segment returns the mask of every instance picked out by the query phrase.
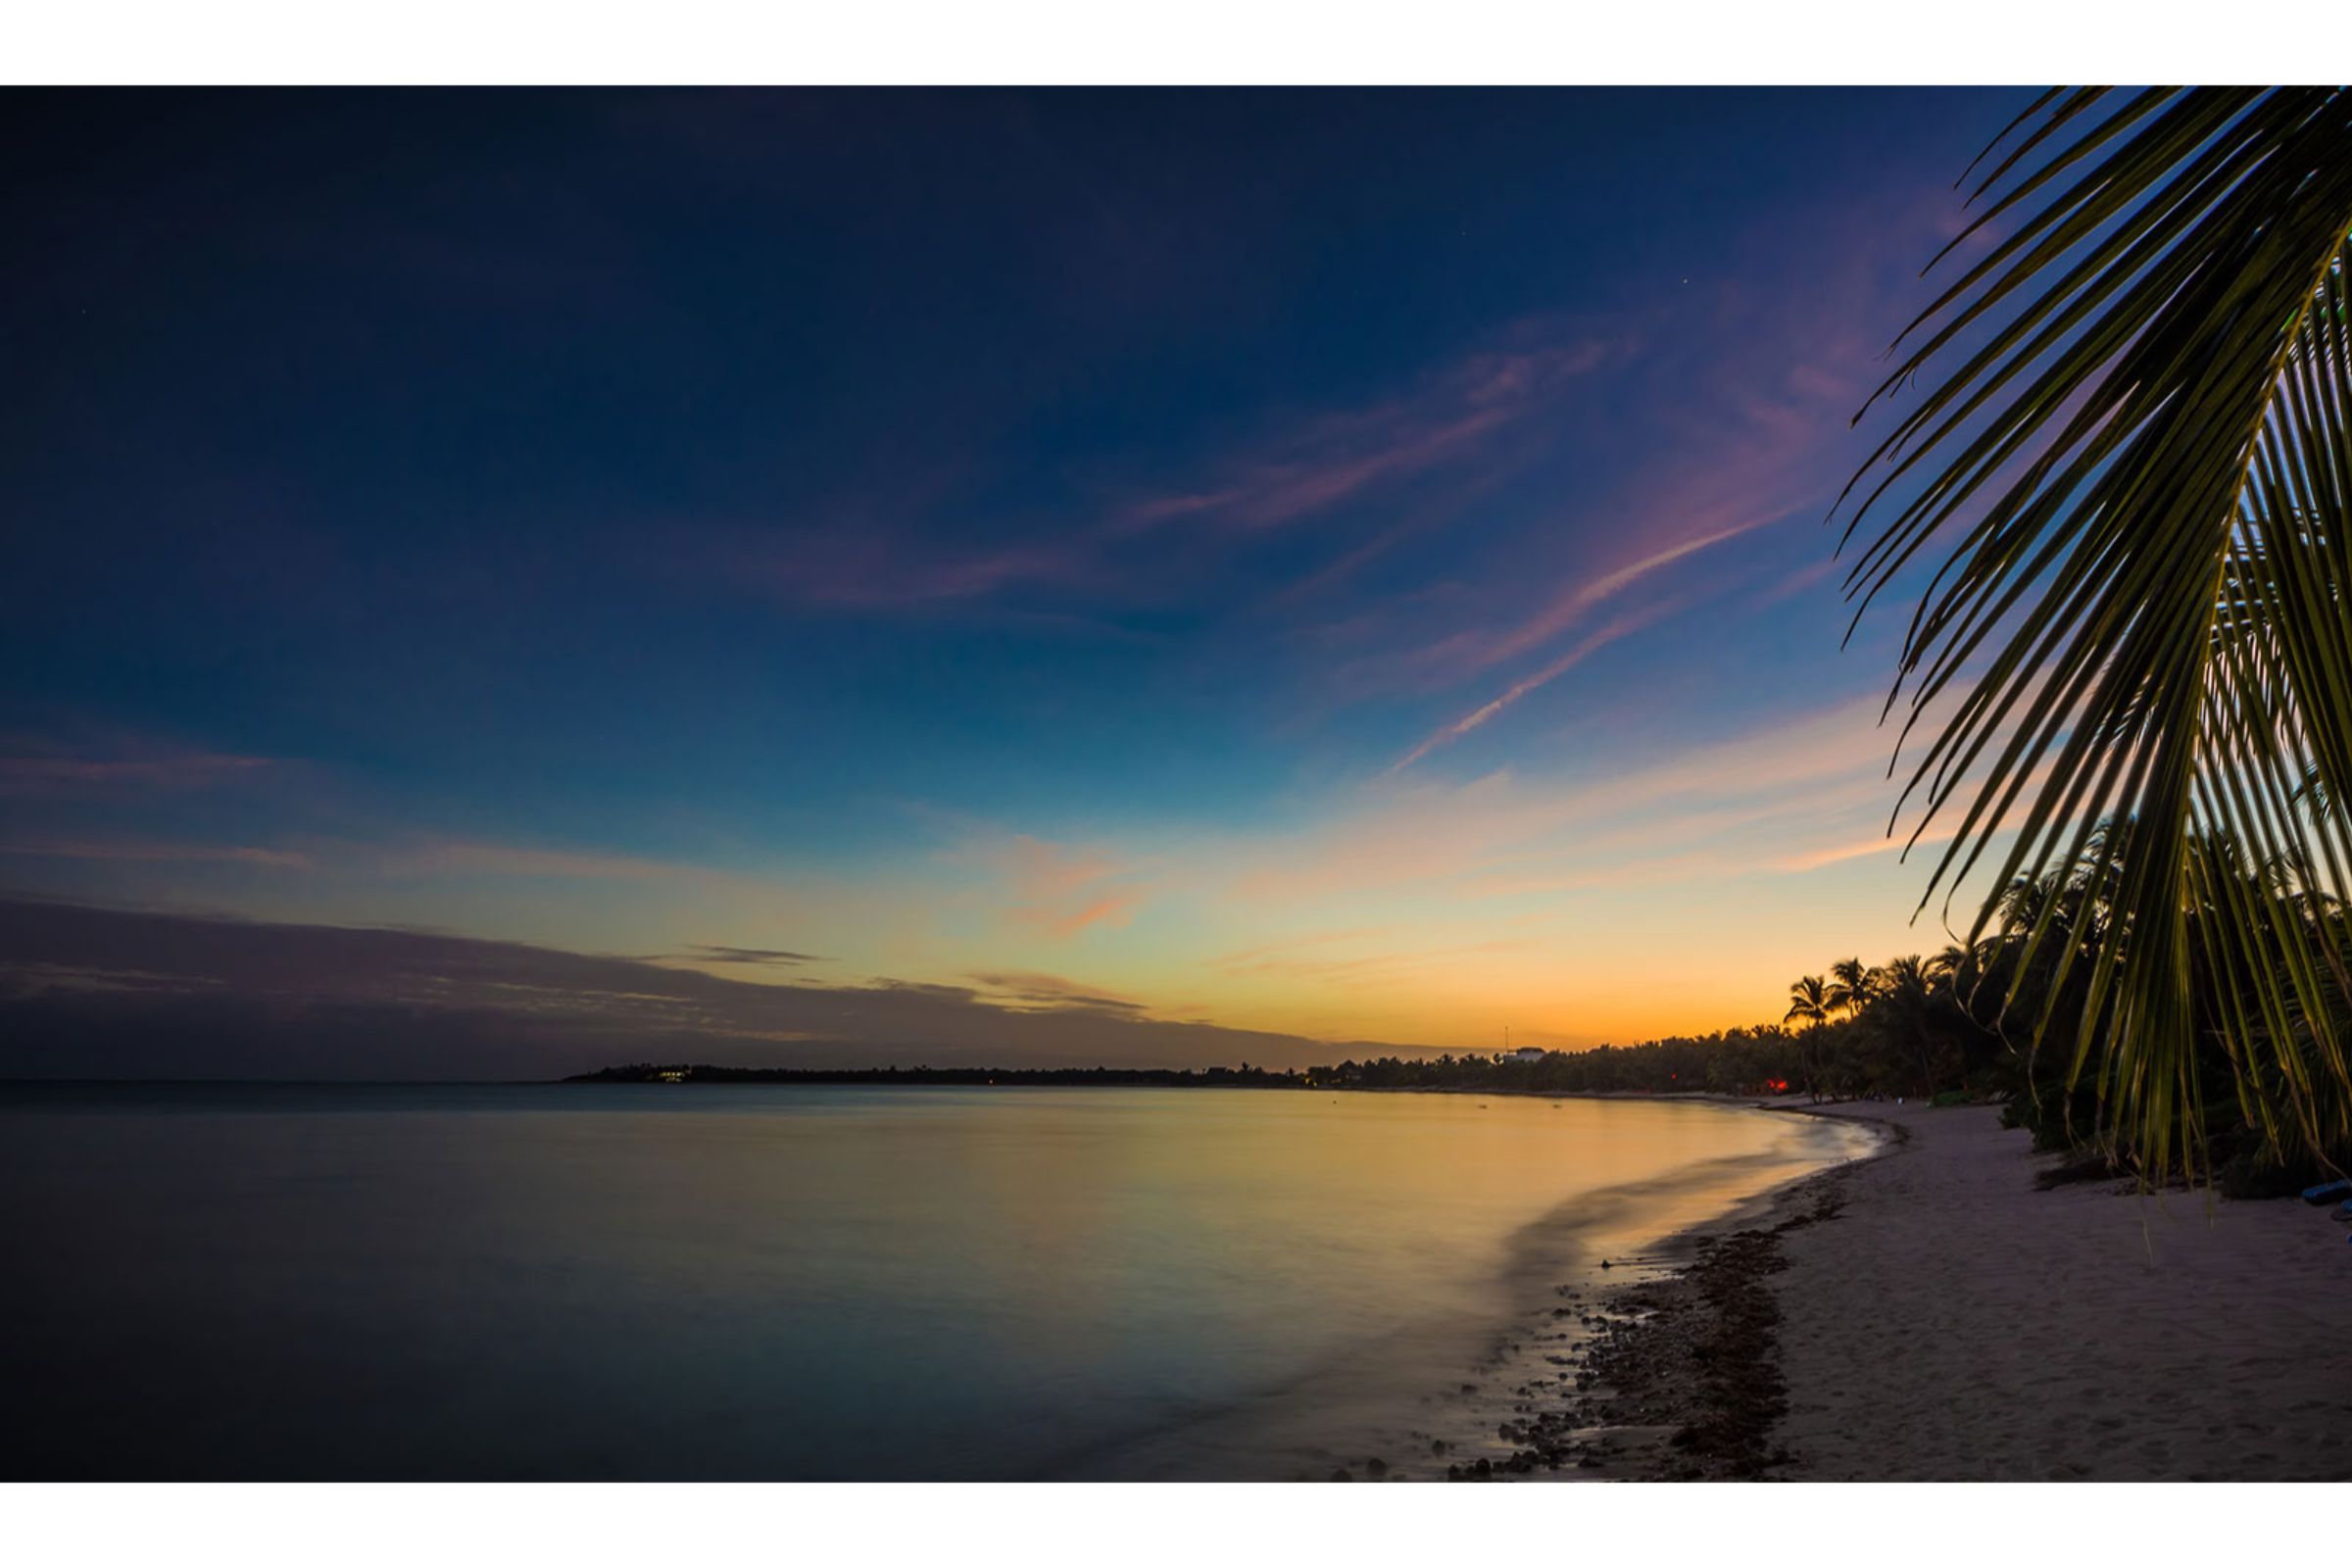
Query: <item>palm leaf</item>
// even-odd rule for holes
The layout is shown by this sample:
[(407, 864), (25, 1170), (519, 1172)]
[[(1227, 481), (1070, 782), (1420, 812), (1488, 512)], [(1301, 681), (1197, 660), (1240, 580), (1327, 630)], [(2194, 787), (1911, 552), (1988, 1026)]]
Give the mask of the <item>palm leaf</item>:
[[(2352, 1152), (2352, 1094), (2340, 915), (2352, 847), (2342, 804), (2352, 783), (2352, 356), (2344, 308), (2352, 218), (2352, 91), (2299, 87), (2047, 94), (2026, 118), (2039, 122), (1978, 189), (1987, 206), (1962, 240), (1987, 249), (1897, 340), (1897, 364), (1871, 404), (1914, 382), (1936, 356), (1957, 362), (1888, 432), (1838, 505), (1881, 523), (1846, 578), (1858, 615), (1931, 548), (1946, 554), (1911, 618), (1888, 709), (1907, 703), (1897, 756), (1926, 723), (1896, 815), (1916, 811), (1911, 839), (1957, 815), (1920, 906), (1990, 867), (1995, 890), (2078, 862), (2102, 822), (2129, 821), (2115, 852), (2095, 857), (2082, 905), (2111, 910), (2093, 944), (2054, 931), (2062, 901), (2044, 901), (2026, 938), (2027, 954), (2060, 941), (2051, 1005), (2076, 963), (2089, 965), (2069, 1078), (2095, 1087), (2104, 1134), (2157, 1172), (2197, 1168), (2206, 1113), (2196, 1067), (2200, 1035), (2229, 1059), (2240, 1108), (2280, 1153)], [(2247, 859), (2286, 877), (2276, 891), (2247, 876)], [(1971, 944), (1998, 911), (1985, 900)], [(2046, 1006), (2033, 1038), (2054, 1032)]]

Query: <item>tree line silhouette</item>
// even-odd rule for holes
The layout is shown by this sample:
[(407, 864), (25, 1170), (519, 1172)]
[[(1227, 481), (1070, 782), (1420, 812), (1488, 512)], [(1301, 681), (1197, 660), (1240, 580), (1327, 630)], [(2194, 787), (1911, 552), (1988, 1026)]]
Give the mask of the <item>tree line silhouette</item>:
[[(2108, 1167), (2161, 1180), (2180, 1175), (2218, 1177), (2229, 1192), (2277, 1191), (2352, 1163), (2352, 1139), (2330, 1090), (2331, 1043), (2346, 1028), (2352, 938), (2342, 903), (2312, 891), (2313, 878), (2275, 854), (2261, 858), (2226, 830), (2187, 835), (2186, 896), (2154, 961), (2185, 966), (2190, 1048), (2183, 1056), (2139, 1055), (2121, 973), (2138, 961), (2133, 911), (2116, 892), (2133, 848), (2134, 823), (2126, 817), (2099, 823), (2071, 863), (2009, 883), (1998, 899), (1989, 936), (1873, 967), (1851, 957), (1792, 983), (1785, 1021), (1795, 1031), (1796, 1082), (1817, 1093), (2007, 1094), (2010, 1123), (2034, 1131), (2037, 1148), (2084, 1150)], [(2154, 1119), (2114, 1115), (2115, 1071), (2082, 1071), (2094, 1059), (2139, 1075), (2132, 1099), (2162, 1108)], [(2320, 1000), (2318, 1012), (2279, 1003), (2276, 972), (2322, 955), (2299, 990)], [(2269, 934), (2250, 944), (2249, 924)]]

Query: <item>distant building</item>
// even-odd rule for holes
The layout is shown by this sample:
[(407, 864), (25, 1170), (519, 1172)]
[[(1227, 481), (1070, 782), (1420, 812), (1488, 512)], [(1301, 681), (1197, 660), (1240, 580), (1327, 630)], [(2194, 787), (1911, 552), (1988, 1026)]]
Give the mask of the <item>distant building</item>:
[(1521, 1047), (1510, 1053), (1509, 1059), (1517, 1062), (1530, 1063), (1543, 1060), (1548, 1054), (1544, 1048), (1530, 1047)]

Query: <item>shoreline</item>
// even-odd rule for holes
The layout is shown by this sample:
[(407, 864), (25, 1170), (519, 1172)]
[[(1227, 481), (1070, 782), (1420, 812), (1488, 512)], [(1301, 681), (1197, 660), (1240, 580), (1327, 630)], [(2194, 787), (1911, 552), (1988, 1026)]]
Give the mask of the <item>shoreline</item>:
[[(1582, 1330), (1567, 1356), (1545, 1358), (1561, 1369), (1550, 1386), (1523, 1385), (1520, 1419), (1504, 1424), (1502, 1455), (1447, 1468), (1449, 1480), (1512, 1479), (1672, 1480), (1742, 1479), (1763, 1475), (1770, 1457), (1763, 1441), (1784, 1407), (1776, 1358), (1765, 1352), (1778, 1317), (1760, 1282), (1777, 1268), (1780, 1237), (1836, 1216), (1840, 1179), (1900, 1150), (1908, 1134), (1861, 1117), (1824, 1116), (1871, 1134), (1868, 1149), (1752, 1192), (1707, 1219), (1662, 1236), (1617, 1266), (1636, 1271), (1620, 1281), (1587, 1268), (1580, 1283), (1557, 1286), (1555, 1315)], [(1693, 1092), (1676, 1097), (1752, 1110), (1812, 1115), (1814, 1107)]]
[(2340, 1347), (2352, 1339), (2352, 1250), (2324, 1212), (2287, 1200), (2230, 1201), (2183, 1194), (2144, 1196), (2121, 1180), (2036, 1190), (2035, 1177), (2060, 1156), (2032, 1154), (2027, 1134), (1999, 1129), (1997, 1106), (1905, 1107), (1872, 1104), (1762, 1107), (1873, 1126), (1882, 1140), (1870, 1153), (1785, 1185), (1737, 1214), (1675, 1237), (1689, 1260), (1665, 1277), (1612, 1286), (1594, 1305), (1597, 1331), (1574, 1376), (1574, 1396), (1537, 1412), (1504, 1474), (1571, 1473), (1613, 1479), (2028, 1480), (2352, 1479), (2352, 1380), (2341, 1375)]
[[(1227, 1405), (1132, 1432), (1047, 1463), (1033, 1479), (1196, 1481), (1437, 1481), (1483, 1478), (1511, 1469), (1521, 1435), (1546, 1400), (1555, 1401), (1595, 1338), (1595, 1313), (1621, 1283), (1670, 1278), (1689, 1261), (1689, 1238), (1736, 1227), (1781, 1193), (1875, 1152), (1879, 1137), (1857, 1155), (1860, 1129), (1797, 1128), (1783, 1122), (1782, 1142), (1768, 1150), (1699, 1159), (1662, 1173), (1580, 1193), (1508, 1234), (1500, 1271), (1489, 1282), (1497, 1298), (1469, 1333), (1459, 1313), (1397, 1326), (1377, 1346), (1350, 1346), (1276, 1389), (1251, 1390)], [(1368, 1363), (1392, 1368), (1384, 1388), (1370, 1393), (1361, 1372)], [(1712, 1107), (1729, 1113), (1756, 1110), (1752, 1101), (1721, 1099)]]

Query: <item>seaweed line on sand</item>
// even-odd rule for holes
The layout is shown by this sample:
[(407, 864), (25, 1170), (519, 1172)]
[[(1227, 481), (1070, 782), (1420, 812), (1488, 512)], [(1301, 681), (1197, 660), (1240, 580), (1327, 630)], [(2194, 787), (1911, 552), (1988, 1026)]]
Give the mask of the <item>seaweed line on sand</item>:
[[(1690, 1261), (1671, 1273), (1613, 1289), (1593, 1310), (1575, 1304), (1554, 1308), (1554, 1317), (1577, 1318), (1591, 1334), (1582, 1350), (1549, 1390), (1527, 1386), (1523, 1418), (1503, 1425), (1499, 1435), (1514, 1447), (1507, 1459), (1447, 1467), (1450, 1480), (1487, 1480), (1574, 1471), (1595, 1479), (1691, 1480), (1779, 1479), (1800, 1461), (1773, 1439), (1788, 1406), (1779, 1347), (1780, 1310), (1770, 1279), (1788, 1266), (1782, 1241), (1791, 1231), (1836, 1220), (1845, 1203), (1847, 1180), (1859, 1160), (1804, 1179), (1777, 1194), (1756, 1223), (1727, 1232), (1687, 1236)], [(1872, 1157), (1889, 1153), (1904, 1141), (1899, 1127)]]

